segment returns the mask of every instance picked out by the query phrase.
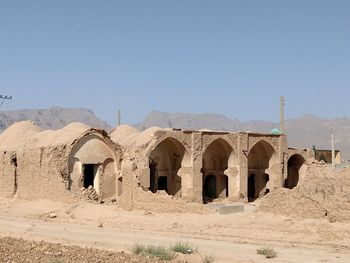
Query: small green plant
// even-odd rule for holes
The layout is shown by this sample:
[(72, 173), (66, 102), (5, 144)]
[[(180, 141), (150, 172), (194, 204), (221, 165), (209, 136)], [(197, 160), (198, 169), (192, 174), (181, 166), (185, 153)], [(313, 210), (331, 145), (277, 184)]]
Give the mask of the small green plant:
[(132, 251), (133, 253), (139, 255), (137, 254), (142, 254), (144, 252), (145, 248), (145, 246), (140, 244), (135, 244), (132, 249)]
[(146, 255), (148, 255), (151, 257), (156, 257), (163, 260), (171, 260), (174, 258), (175, 254), (167, 248), (162, 247), (160, 246), (156, 246), (150, 245), (146, 247), (145, 251)]
[(211, 263), (215, 262), (215, 257), (212, 255), (204, 255), (206, 256), (201, 256), (201, 262), (204, 263)]
[(149, 245), (146, 246), (138, 244), (135, 244), (132, 250), (133, 253), (136, 254), (145, 256), (154, 257), (158, 258), (162, 260), (172, 260), (175, 256), (175, 255), (172, 251), (167, 248), (159, 246)]
[(263, 247), (265, 248), (261, 248), (257, 249), (257, 254), (263, 255), (267, 258), (273, 258), (277, 257), (277, 254), (273, 248), (269, 247)]
[(192, 246), (192, 245), (186, 242), (176, 242), (171, 248), (172, 251), (184, 254), (191, 254), (195, 252), (197, 252), (197, 248)]

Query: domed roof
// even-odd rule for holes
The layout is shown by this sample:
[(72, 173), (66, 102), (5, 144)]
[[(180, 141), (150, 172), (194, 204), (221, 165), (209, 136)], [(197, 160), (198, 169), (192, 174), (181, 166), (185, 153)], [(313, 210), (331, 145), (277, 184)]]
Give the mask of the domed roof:
[(282, 134), (280, 130), (276, 128), (272, 129), (270, 133), (274, 135), (281, 135)]
[(22, 121), (14, 124), (9, 127), (4, 131), (0, 135), (0, 148), (7, 149), (13, 149), (26, 143), (28, 139), (37, 134), (41, 131), (39, 127), (31, 121)]
[(75, 123), (71, 123), (61, 129), (55, 130), (45, 130), (39, 133), (32, 137), (30, 141), (27, 143), (30, 143), (38, 147), (43, 147), (70, 143), (76, 139), (77, 139), (84, 134), (83, 133), (91, 129), (90, 127), (82, 123), (76, 122)]
[(111, 138), (114, 142), (118, 142), (122, 141), (128, 137), (134, 134), (138, 134), (139, 132), (138, 130), (131, 126), (127, 125), (121, 125), (117, 127), (116, 127), (112, 133), (110, 134)]

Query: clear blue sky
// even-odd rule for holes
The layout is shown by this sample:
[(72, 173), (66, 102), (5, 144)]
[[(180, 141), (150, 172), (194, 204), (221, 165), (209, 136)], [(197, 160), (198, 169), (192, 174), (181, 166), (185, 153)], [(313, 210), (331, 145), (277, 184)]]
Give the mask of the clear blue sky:
[(308, 113), (324, 117), (335, 117), (350, 116), (350, 1), (333, 0), (325, 1), (298, 0), (282, 1), (275, 0), (237, 1), (173, 0), (105, 1), (64, 1), (33, 1), (0, 0), (0, 93), (14, 95), (14, 100), (1, 106), (1, 110), (11, 110), (29, 108), (43, 108), (52, 106), (83, 107), (91, 109), (100, 117), (114, 125), (116, 109), (121, 108), (124, 123), (138, 122), (151, 110), (174, 112), (214, 112), (242, 120), (261, 119), (278, 121), (279, 95), (286, 96), (286, 118), (293, 118)]

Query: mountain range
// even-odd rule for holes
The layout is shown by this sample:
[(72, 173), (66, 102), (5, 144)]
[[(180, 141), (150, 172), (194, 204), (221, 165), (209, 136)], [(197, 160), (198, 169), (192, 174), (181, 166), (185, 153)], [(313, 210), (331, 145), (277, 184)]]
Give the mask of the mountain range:
[[(299, 118), (291, 119), (285, 121), (285, 129), (287, 136), (289, 147), (302, 148), (312, 148), (313, 144), (318, 149), (331, 149), (331, 129), (334, 128), (335, 136), (335, 144), (337, 149), (341, 150), (344, 158), (350, 158), (350, 118), (341, 118), (327, 119), (318, 117), (311, 115), (305, 115)], [(279, 128), (279, 123), (267, 121), (241, 121), (237, 119), (231, 119), (219, 114), (205, 113), (201, 114), (181, 113), (170, 113), (154, 111), (147, 115), (143, 121), (135, 125), (138, 129), (144, 129), (153, 126), (189, 129), (206, 129), (225, 131), (250, 131), (255, 132), (270, 133), (272, 129)]]
[(0, 131), (4, 130), (15, 122), (26, 120), (30, 120), (37, 124), (40, 128), (45, 129), (59, 129), (65, 126), (70, 123), (75, 122), (81, 122), (95, 128), (101, 128), (109, 131), (112, 127), (106, 122), (96, 117), (94, 113), (90, 110), (81, 108), (76, 108), (76, 109), (57, 107), (51, 107), (53, 108), (43, 109), (17, 110), (15, 111), (4, 111), (0, 112)]
[[(327, 119), (309, 115), (305, 115), (299, 118), (291, 119), (285, 121), (285, 127), (289, 146), (299, 148), (311, 148), (314, 144), (317, 149), (331, 149), (331, 129), (333, 126), (335, 133), (335, 140), (336, 148), (341, 150), (345, 159), (350, 158), (350, 118), (341, 118)], [(186, 113), (172, 113), (151, 111), (142, 122), (132, 125), (141, 130), (154, 126), (187, 129), (207, 129), (225, 131), (247, 131), (269, 133), (274, 128), (278, 128), (280, 124), (268, 121), (241, 121), (237, 119), (231, 119), (219, 114), (207, 113), (200, 114)], [(82, 122), (92, 127), (101, 128), (110, 131), (112, 128), (108, 123), (98, 118), (91, 110), (80, 108), (76, 109), (56, 107), (45, 109), (34, 109), (28, 110), (6, 111), (0, 112), (0, 132), (15, 122), (25, 120), (31, 120), (43, 129), (59, 129), (72, 122)]]

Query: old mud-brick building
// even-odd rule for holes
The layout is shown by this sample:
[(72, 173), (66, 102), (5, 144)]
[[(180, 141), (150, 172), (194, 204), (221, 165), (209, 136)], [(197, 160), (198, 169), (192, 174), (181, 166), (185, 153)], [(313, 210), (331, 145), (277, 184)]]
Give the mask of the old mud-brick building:
[(217, 199), (225, 199), (229, 201), (252, 201), (277, 188), (284, 187), (293, 188), (299, 180), (299, 173), (303, 173), (306, 161), (310, 157), (302, 150), (288, 149), (285, 135), (250, 133), (252, 132), (218, 132), (205, 130), (199, 131), (162, 129), (155, 127), (146, 130), (141, 133), (131, 127), (123, 125), (114, 130), (111, 134), (112, 139), (124, 148), (124, 157), (122, 170), (124, 193), (124, 207), (130, 208), (134, 207), (141, 208), (149, 207), (158, 202), (160, 207), (166, 208), (166, 200), (157, 198), (149, 193), (163, 193), (183, 200), (200, 203), (205, 203)]
[(253, 201), (280, 187), (294, 188), (298, 183), (299, 179), (305, 175), (305, 165), (312, 155), (312, 151), (300, 149), (288, 149), (286, 136), (282, 134), (264, 134), (248, 132), (222, 132), (206, 130), (193, 131), (189, 130), (165, 129), (154, 127), (141, 132), (127, 125), (119, 126), (109, 134), (102, 130), (90, 128), (80, 123), (74, 123), (55, 131), (50, 130), (42, 131), (31, 121), (15, 123), (0, 135), (0, 195), (9, 197), (15, 194), (20, 198), (30, 199), (39, 198), (47, 198), (57, 200), (65, 200), (74, 199), (81, 189), (91, 187), (103, 198), (114, 197), (124, 209), (156, 209), (164, 211), (185, 211), (189, 207), (201, 209), (201, 204), (218, 200), (226, 202), (237, 201)]
[(118, 189), (114, 187), (115, 181), (120, 177), (121, 155), (120, 147), (110, 140), (108, 134), (104, 131), (90, 128), (80, 123), (73, 123), (57, 131), (49, 130), (42, 131), (32, 122), (27, 121), (17, 123), (5, 130), (0, 136), (0, 156), (1, 160), (0, 175), (0, 195), (7, 197), (17, 194), (19, 198), (29, 199), (42, 198), (47, 198), (55, 200), (65, 200), (74, 198), (73, 193), (77, 193), (83, 187), (93, 186), (101, 196), (106, 197), (118, 195)]

